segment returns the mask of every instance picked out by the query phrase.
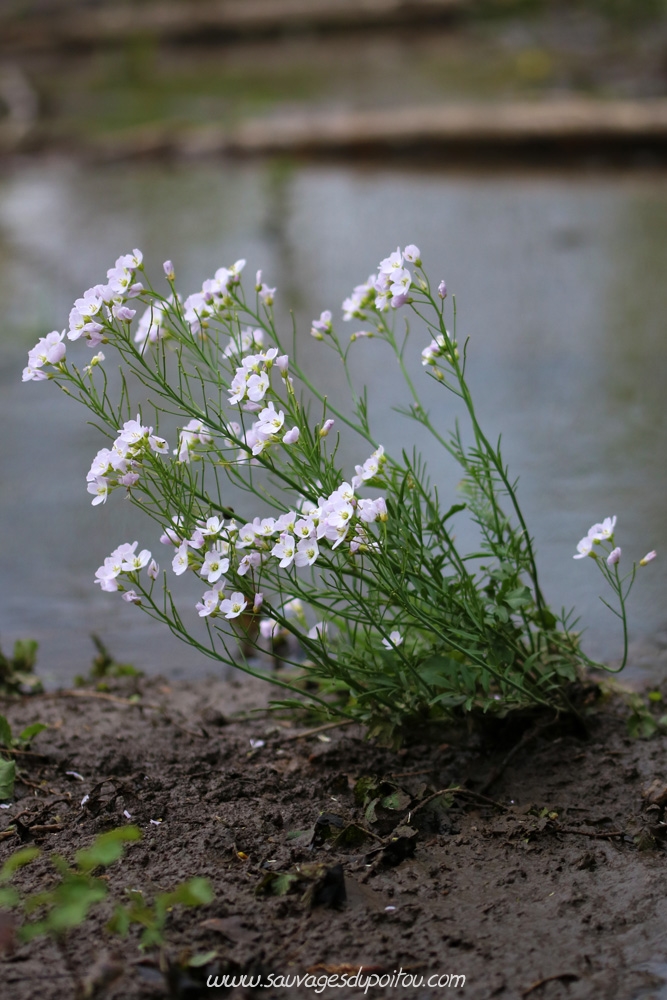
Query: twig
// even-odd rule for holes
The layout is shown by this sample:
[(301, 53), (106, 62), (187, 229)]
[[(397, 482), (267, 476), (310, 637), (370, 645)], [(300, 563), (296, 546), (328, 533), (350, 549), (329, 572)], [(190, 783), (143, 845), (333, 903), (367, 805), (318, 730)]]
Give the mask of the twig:
[(503, 804), (480, 793), (467, 788), (461, 787), (456, 792), (456, 794), (469, 797), (506, 812), (510, 811), (508, 807)]
[(104, 692), (92, 691), (81, 689), (64, 689), (54, 693), (54, 697), (67, 696), (86, 698), (94, 698), (109, 701), (113, 703), (162, 711), (164, 706), (153, 703), (148, 703), (141, 700), (135, 700), (124, 698)]
[(562, 981), (566, 983), (577, 981), (579, 980), (579, 976), (572, 973), (561, 973), (545, 977), (535, 982), (521, 993), (521, 997), (526, 997), (542, 986), (553, 981)]
[(425, 769), (405, 772), (399, 772), (391, 773), (386, 777), (397, 779), (423, 775), (432, 773), (435, 769), (435, 767)]
[(622, 838), (626, 836), (626, 831), (614, 831), (600, 832), (574, 828), (563, 827), (559, 825), (553, 825), (554, 832), (560, 833), (580, 835), (595, 839), (610, 839), (618, 837)]
[(27, 787), (40, 791), (46, 791), (44, 785), (39, 785), (23, 777), (20, 773), (16, 775), (16, 781), (19, 782)]
[(275, 741), (279, 743), (283, 743), (309, 737), (331, 729), (338, 728), (352, 724), (356, 720), (350, 719), (345, 720), (330, 722), (308, 730), (295, 734), (291, 734)]
[(205, 739), (211, 738), (207, 734), (194, 731), (187, 728), (176, 722), (172, 717), (165, 715), (165, 719), (172, 725), (179, 730), (194, 738)]

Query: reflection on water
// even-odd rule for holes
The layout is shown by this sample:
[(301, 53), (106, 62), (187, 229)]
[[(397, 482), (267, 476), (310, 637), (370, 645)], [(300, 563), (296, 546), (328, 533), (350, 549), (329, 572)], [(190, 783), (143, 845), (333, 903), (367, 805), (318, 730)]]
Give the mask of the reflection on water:
[[(181, 291), (190, 292), (219, 266), (247, 256), (250, 273), (261, 266), (270, 285), (278, 285), (281, 314), (295, 310), (301, 363), (342, 394), (342, 375), (328, 354), (308, 336), (309, 320), (327, 306), (333, 308), (398, 244), (417, 242), (432, 278), (444, 277), (457, 296), (459, 339), (470, 337), (470, 373), (488, 433), (502, 433), (510, 470), (521, 477), (521, 497), (536, 540), (545, 590), (553, 605), (576, 606), (589, 630), (589, 652), (613, 658), (618, 650), (614, 621), (597, 602), (597, 576), (591, 563), (573, 563), (574, 546), (593, 521), (617, 513), (620, 543), (630, 559), (654, 547), (667, 554), (665, 420), (667, 282), (667, 181), (661, 178), (471, 178), (338, 167), (242, 165), (82, 169), (67, 165), (34, 165), (0, 179), (0, 412), (2, 419), (0, 509), (0, 638), (7, 646), (16, 636), (40, 639), (42, 673), (62, 681), (87, 668), (92, 651), (88, 634), (97, 630), (117, 658), (183, 675), (211, 667), (124, 602), (93, 587), (92, 573), (115, 544), (128, 539), (158, 549), (157, 536), (116, 493), (105, 508), (91, 508), (83, 479), (101, 440), (75, 405), (44, 384), (19, 382), (26, 351), (44, 332), (64, 325), (73, 298), (102, 277), (117, 255), (138, 245), (157, 278), (163, 258), (175, 259)], [(391, 408), (403, 400), (398, 372), (383, 363), (380, 343), (355, 344), (357, 377), (369, 383), (378, 439), (393, 450), (412, 441), (413, 430)], [(638, 582), (632, 609), (635, 639), (664, 630), (667, 616), (663, 603), (667, 569), (664, 558), (647, 569)], [(437, 455), (432, 470), (448, 501), (456, 486), (456, 472)], [(429, 391), (429, 406), (446, 423), (457, 411), (445, 394)], [(350, 441), (341, 453), (348, 464), (365, 458)], [(415, 337), (415, 359), (424, 344)]]

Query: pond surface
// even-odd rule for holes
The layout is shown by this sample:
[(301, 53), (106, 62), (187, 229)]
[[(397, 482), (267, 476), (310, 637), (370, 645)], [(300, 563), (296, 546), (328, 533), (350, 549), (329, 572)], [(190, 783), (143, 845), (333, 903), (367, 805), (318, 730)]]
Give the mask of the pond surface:
[[(502, 433), (506, 460), (520, 481), (520, 496), (536, 543), (546, 596), (555, 608), (576, 606), (587, 632), (588, 653), (613, 659), (620, 652), (617, 622), (598, 602), (598, 576), (591, 561), (573, 562), (576, 543), (594, 521), (617, 514), (617, 540), (629, 562), (655, 547), (664, 556), (641, 573), (630, 605), (633, 640), (657, 636), (667, 625), (666, 409), (667, 371), (667, 178), (659, 176), (481, 176), (343, 166), (254, 164), (83, 168), (57, 162), (24, 167), (0, 177), (0, 416), (5, 429), (0, 441), (0, 641), (5, 649), (18, 637), (40, 640), (40, 674), (50, 682), (67, 682), (88, 669), (93, 651), (89, 633), (99, 633), (117, 659), (176, 677), (217, 669), (114, 595), (103, 594), (92, 584), (95, 569), (118, 542), (137, 538), (167, 564), (154, 527), (136, 521), (136, 511), (116, 493), (104, 507), (91, 508), (84, 478), (102, 438), (85, 423), (86, 413), (46, 383), (20, 383), (26, 352), (42, 334), (65, 325), (72, 300), (104, 276), (118, 254), (139, 246), (154, 277), (166, 257), (175, 260), (181, 292), (193, 291), (218, 267), (246, 256), (250, 273), (261, 267), (269, 284), (277, 285), (279, 311), (295, 310), (303, 364), (336, 395), (344, 389), (331, 355), (308, 336), (311, 317), (337, 305), (396, 245), (417, 242), (432, 279), (444, 277), (457, 298), (459, 340), (469, 336), (470, 377), (488, 436)], [(416, 430), (391, 410), (406, 399), (399, 378), (377, 342), (359, 342), (355, 372), (369, 384), (377, 436), (389, 450), (411, 443)], [(456, 500), (457, 471), (421, 441), (446, 502)], [(427, 385), (428, 404), (446, 426), (458, 412), (452, 400)], [(347, 467), (367, 456), (348, 442), (341, 453)], [(415, 359), (426, 340), (415, 330)]]

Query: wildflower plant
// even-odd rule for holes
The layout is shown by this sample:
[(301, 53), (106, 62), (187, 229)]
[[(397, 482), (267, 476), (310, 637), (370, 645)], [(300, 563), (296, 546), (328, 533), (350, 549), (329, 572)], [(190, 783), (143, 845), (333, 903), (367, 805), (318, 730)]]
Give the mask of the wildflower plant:
[[(104, 506), (112, 492), (122, 492), (159, 525), (169, 571), (161, 573), (154, 555), (136, 542), (119, 544), (96, 571), (95, 584), (137, 606), (208, 656), (265, 678), (327, 712), (359, 720), (385, 735), (409, 719), (440, 717), (462, 710), (507, 711), (514, 706), (566, 706), (568, 687), (586, 660), (569, 615), (552, 613), (540, 588), (534, 547), (500, 448), (481, 429), (466, 376), (468, 346), (457, 343), (455, 306), (448, 326), (444, 280), (433, 290), (415, 245), (391, 253), (343, 304), (343, 322), (354, 323), (356, 331), (344, 339), (327, 309), (312, 324), (310, 334), (337, 357), (347, 377), (351, 402), (338, 405), (299, 365), (274, 324), (274, 294), (258, 271), (254, 283), (242, 282), (245, 260), (220, 269), (193, 294), (181, 299), (172, 262), (165, 262), (162, 292), (148, 281), (140, 251), (120, 257), (104, 283), (93, 287), (74, 303), (67, 331), (49, 333), (30, 353), (23, 380), (50, 380), (86, 405), (108, 442), (94, 457), (86, 481), (93, 505)], [(417, 449), (394, 454), (378, 439), (364, 391), (358, 392), (351, 371), (357, 339), (373, 337), (395, 358), (405, 380), (407, 399), (401, 412), (458, 462), (463, 477), (445, 500), (430, 482), (426, 464)], [(411, 344), (407, 313), (427, 334), (421, 357), (424, 374), (456, 397), (469, 429), (445, 430), (425, 409), (405, 358)], [(175, 606), (170, 579), (194, 573), (203, 585), (200, 601), (183, 616)], [(475, 524), (478, 540), (472, 553), (457, 548), (454, 524), (466, 512)], [(291, 670), (266, 675), (252, 655), (267, 645)], [(68, 362), (65, 342), (84, 340), (96, 352), (82, 369)], [(360, 451), (354, 470), (342, 468), (337, 455), (341, 435), (353, 436)], [(116, 350), (120, 360), (120, 390), (114, 395), (101, 348)], [(242, 508), (230, 509), (230, 486), (243, 496)], [(193, 626), (198, 617), (207, 627), (203, 639)], [(605, 567), (613, 587), (618, 578), (612, 563)], [(290, 633), (298, 642), (281, 642)]]

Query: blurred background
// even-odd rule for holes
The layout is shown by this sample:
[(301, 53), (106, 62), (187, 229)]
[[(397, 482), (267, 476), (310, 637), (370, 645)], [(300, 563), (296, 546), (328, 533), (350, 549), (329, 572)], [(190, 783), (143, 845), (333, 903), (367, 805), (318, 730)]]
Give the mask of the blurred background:
[[(444, 277), (457, 298), (459, 337), (470, 337), (470, 373), (488, 431), (500, 434), (536, 541), (545, 591), (556, 608), (577, 606), (590, 654), (614, 660), (621, 640), (612, 617), (600, 604), (594, 565), (571, 560), (577, 542), (595, 520), (617, 514), (617, 539), (628, 562), (653, 548), (667, 555), (667, 419), (667, 2), (660, 0), (147, 0), (3, 0), (0, 10), (0, 504), (0, 644), (6, 651), (17, 637), (40, 640), (40, 675), (63, 684), (89, 668), (95, 631), (117, 659), (177, 677), (217, 670), (120, 600), (93, 587), (93, 572), (115, 544), (137, 538), (167, 565), (153, 526), (141, 524), (118, 493), (103, 507), (91, 508), (84, 478), (101, 440), (80, 409), (47, 385), (19, 381), (27, 350), (48, 330), (64, 327), (73, 299), (103, 277), (118, 255), (139, 246), (156, 280), (166, 257), (176, 261), (178, 288), (186, 295), (221, 266), (243, 257), (278, 289), (276, 312), (285, 323), (294, 311), (303, 364), (342, 394), (339, 374), (308, 334), (312, 317), (339, 304), (398, 244), (417, 243), (432, 279)], [(663, 672), (667, 645), (667, 558), (661, 558), (641, 573), (631, 605), (634, 677)], [(379, 437), (393, 448), (414, 438), (391, 407), (403, 401), (398, 373), (383, 363), (381, 344), (359, 342), (356, 371), (369, 384)], [(446, 503), (456, 498), (456, 470), (430, 455)], [(426, 387), (429, 403), (445, 424), (457, 415), (452, 401)], [(350, 441), (340, 453), (349, 467), (367, 457)], [(183, 596), (190, 610), (200, 587)]]

